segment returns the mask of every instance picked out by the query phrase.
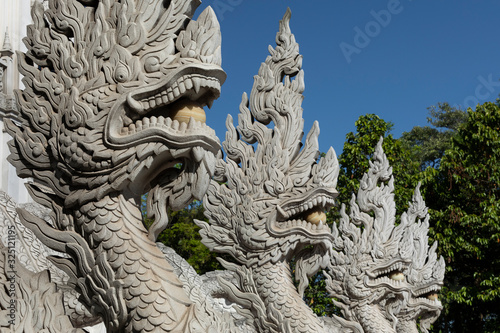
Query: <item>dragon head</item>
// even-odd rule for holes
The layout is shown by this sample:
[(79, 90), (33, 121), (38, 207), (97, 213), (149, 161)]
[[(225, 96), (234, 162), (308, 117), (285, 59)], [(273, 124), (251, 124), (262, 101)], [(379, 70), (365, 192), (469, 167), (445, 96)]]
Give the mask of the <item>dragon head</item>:
[[(439, 310), (440, 306), (436, 293), (440, 288), (444, 274), (444, 262), (442, 257), (438, 262), (436, 252), (437, 243), (429, 251), (427, 234), (429, 226), (427, 209), (419, 191), (419, 185), (416, 190), (407, 212), (402, 214), (400, 224), (395, 224), (395, 208), (392, 170), (382, 149), (382, 138), (377, 145), (368, 171), (362, 178), (357, 197), (353, 194), (350, 204), (352, 208), (348, 217), (343, 204), (341, 210), (341, 218), (338, 228), (334, 226), (334, 233), (339, 241), (338, 247), (344, 249), (333, 256), (329, 270), (327, 288), (331, 295), (337, 299), (333, 302), (342, 309), (348, 320), (357, 320), (354, 309), (366, 305), (376, 306), (394, 328), (401, 319), (415, 322), (417, 318)], [(423, 300), (424, 295), (430, 298)]]
[(416, 326), (419, 322), (421, 332), (427, 332), (431, 325), (441, 313), (442, 305), (438, 298), (438, 294), (443, 284), (445, 269), (444, 257), (437, 257), (437, 241), (430, 248), (428, 240), (429, 220), (428, 210), (420, 193), (420, 183), (416, 189), (408, 212), (402, 215), (406, 228), (403, 236), (402, 243), (411, 248), (412, 256), (412, 261), (407, 271), (405, 282), (408, 290), (400, 297), (389, 300), (385, 306), (387, 313), (390, 313), (392, 318), (396, 318), (396, 326), (402, 327), (398, 331), (412, 330), (417, 331)]
[(53, 195), (67, 207), (80, 205), (90, 200), (99, 199), (113, 191), (129, 190), (137, 196), (149, 190), (167, 192), (167, 204), (177, 210), (194, 198), (202, 198), (212, 174), (214, 161), (220, 150), (220, 144), (213, 130), (206, 126), (203, 106), (210, 105), (219, 95), (225, 74), (221, 68), (220, 37), (219, 25), (211, 8), (207, 8), (196, 21), (190, 19), (200, 2), (196, 0), (149, 1), (145, 0), (50, 0), (48, 11), (37, 1), (32, 8), (33, 24), (28, 27), (28, 37), (23, 40), (28, 50), (25, 54), (18, 54), (25, 90), (17, 92), (22, 118), (21, 127), (10, 123), (7, 127), (12, 136), (10, 161), (16, 166), (21, 177), (32, 177), (49, 187)]
[[(301, 67), (302, 57), (289, 26), (290, 13), (289, 10), (280, 24), (280, 29), (276, 37), (277, 47), (269, 50), (271, 54), (261, 66), (249, 99), (244, 93), (240, 107), (239, 124), (236, 129), (229, 115), (226, 124), (228, 129), (223, 146), (227, 154), (227, 161), (219, 160), (216, 169), (217, 181), (211, 183), (204, 200), (205, 213), (211, 224), (199, 222), (203, 243), (213, 250), (230, 254), (241, 263), (248, 266), (288, 260), (306, 247), (313, 246), (315, 255), (322, 257), (331, 250), (333, 238), (329, 227), (325, 224), (326, 216), (323, 211), (333, 205), (337, 195), (336, 186), (338, 171), (338, 164), (333, 148), (319, 160), (318, 142), (319, 128), (316, 121), (302, 145), (303, 130), (302, 107), (304, 81)], [(313, 265), (319, 262), (310, 258), (309, 263)]]

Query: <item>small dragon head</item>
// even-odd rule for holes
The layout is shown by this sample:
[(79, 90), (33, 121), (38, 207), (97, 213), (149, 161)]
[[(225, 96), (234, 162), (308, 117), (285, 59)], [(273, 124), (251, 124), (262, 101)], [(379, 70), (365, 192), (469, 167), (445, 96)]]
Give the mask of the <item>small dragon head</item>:
[(112, 191), (130, 190), (135, 194), (141, 194), (153, 188), (163, 187), (169, 194), (168, 204), (174, 208), (181, 208), (194, 197), (202, 198), (213, 171), (213, 163), (220, 150), (220, 144), (213, 131), (206, 126), (203, 106), (212, 104), (219, 94), (226, 75), (221, 68), (219, 25), (211, 8), (207, 8), (196, 21), (190, 19), (200, 2), (196, 0), (151, 1), (147, 0), (50, 0), (47, 11), (39, 1), (35, 3), (32, 10), (33, 24), (28, 27), (28, 37), (24, 40), (27, 50), (26, 54), (18, 54), (25, 90), (16, 92), (21, 109), (22, 125), (9, 124), (8, 129), (13, 136), (10, 161), (17, 167), (20, 176), (38, 179), (49, 186), (51, 191), (69, 207), (99, 198)]
[[(333, 256), (327, 277), (327, 288), (337, 305), (341, 307), (348, 320), (355, 320), (354, 308), (365, 305), (377, 305), (394, 327), (404, 317), (412, 322), (422, 315), (437, 312), (441, 307), (436, 294), (442, 284), (444, 273), (444, 258), (437, 259), (435, 243), (429, 251), (427, 234), (429, 226), (427, 209), (419, 191), (420, 184), (416, 189), (408, 211), (402, 214), (400, 225), (395, 225), (395, 208), (392, 170), (382, 149), (382, 138), (377, 145), (368, 171), (361, 180), (357, 198), (354, 194), (350, 202), (351, 210), (349, 216), (345, 213), (345, 204), (341, 209), (341, 218), (338, 228), (334, 225), (334, 235), (340, 235), (337, 247), (344, 249)], [(430, 297), (425, 300), (422, 295)]]
[(409, 289), (403, 293), (403, 297), (399, 297), (389, 301), (386, 305), (386, 311), (391, 314), (391, 318), (397, 318), (396, 325), (406, 328), (398, 331), (408, 330), (409, 325), (415, 328), (419, 322), (421, 332), (427, 332), (433, 322), (437, 319), (440, 314), (442, 309), (442, 305), (438, 298), (438, 294), (443, 284), (445, 269), (444, 257), (438, 257), (436, 252), (437, 246), (437, 241), (430, 248), (428, 243), (429, 217), (428, 212), (419, 190), (420, 183), (416, 189), (408, 212), (402, 215), (406, 227), (402, 242), (411, 248), (412, 256), (412, 262), (408, 269), (405, 281)]
[[(211, 224), (201, 223), (203, 243), (213, 250), (230, 254), (237, 260), (247, 266), (290, 259), (306, 246), (313, 246), (316, 257), (322, 257), (331, 250), (333, 237), (329, 228), (325, 223), (326, 217), (323, 211), (333, 205), (337, 195), (336, 186), (338, 171), (338, 164), (333, 148), (319, 160), (318, 142), (319, 128), (315, 122), (303, 145), (302, 93), (304, 89), (303, 72), (301, 68), (302, 57), (289, 26), (290, 12), (288, 11), (280, 24), (280, 29), (276, 37), (277, 47), (269, 50), (271, 54), (261, 66), (253, 87), (250, 99), (244, 94), (240, 107), (239, 124), (236, 129), (229, 115), (226, 124), (228, 129), (223, 147), (227, 153), (226, 161), (219, 160), (216, 170), (219, 182), (212, 181), (204, 200), (205, 213)], [(310, 259), (310, 265), (316, 265), (319, 261)]]

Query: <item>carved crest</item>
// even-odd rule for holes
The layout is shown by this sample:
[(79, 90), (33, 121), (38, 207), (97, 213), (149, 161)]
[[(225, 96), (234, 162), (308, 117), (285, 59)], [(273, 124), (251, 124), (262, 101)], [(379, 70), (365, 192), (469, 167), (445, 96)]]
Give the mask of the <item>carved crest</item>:
[[(20, 219), (48, 246), (56, 251), (69, 254), (70, 258), (50, 258), (54, 263), (68, 274), (70, 283), (81, 293), (81, 301), (95, 314), (103, 317), (109, 331), (148, 331), (160, 328), (167, 332), (183, 326), (189, 321), (200, 324), (199, 315), (182, 289), (182, 285), (154, 242), (156, 236), (168, 225), (167, 206), (178, 210), (195, 198), (201, 199), (206, 190), (221, 146), (213, 130), (206, 126), (203, 106), (210, 105), (219, 95), (225, 75), (220, 66), (220, 30), (214, 12), (208, 7), (195, 22), (191, 19), (200, 2), (196, 0), (151, 1), (147, 0), (49, 0), (47, 9), (39, 2), (35, 2), (32, 11), (33, 22), (24, 41), (28, 52), (18, 55), (25, 90), (17, 92), (21, 116), (21, 127), (7, 121), (7, 129), (12, 136), (10, 160), (21, 177), (31, 177), (36, 181), (28, 188), (34, 199), (52, 210), (52, 225), (20, 209)], [(139, 208), (141, 195), (150, 190), (147, 213), (157, 221), (148, 231), (144, 228)]]
[(425, 329), (436, 319), (442, 306), (436, 295), (444, 279), (444, 260), (436, 255), (436, 242), (429, 250), (427, 233), (429, 225), (429, 218), (426, 207), (419, 192), (419, 185), (416, 190), (408, 211), (402, 214), (400, 223), (396, 224), (396, 214), (392, 170), (382, 149), (382, 138), (377, 145), (368, 171), (362, 178), (357, 196), (353, 194), (350, 214), (346, 214), (344, 204), (341, 209), (341, 218), (338, 228), (334, 225), (334, 234), (339, 235), (337, 245), (343, 251), (335, 252), (329, 270), (327, 287), (336, 305), (341, 308), (344, 315), (348, 320), (359, 322), (365, 331), (370, 330), (391, 332), (416, 331), (416, 320), (422, 317), (420, 328)]
[[(303, 144), (302, 93), (304, 89), (304, 75), (301, 68), (302, 57), (289, 27), (290, 12), (286, 11), (276, 38), (277, 47), (269, 50), (271, 54), (261, 66), (255, 80), (249, 100), (244, 93), (240, 106), (239, 123), (236, 129), (229, 115), (226, 123), (228, 129), (223, 146), (227, 154), (226, 161), (218, 160), (215, 179), (224, 183), (212, 181), (204, 200), (205, 212), (211, 223), (198, 222), (202, 229), (203, 243), (213, 250), (232, 255), (241, 266), (226, 263), (226, 267), (235, 272), (239, 282), (237, 287), (221, 281), (232, 295), (232, 299), (248, 309), (241, 314), (253, 319), (258, 331), (281, 332), (298, 331), (305, 332), (322, 330), (322, 325), (302, 300), (300, 295), (308, 284), (308, 278), (328, 262), (333, 240), (324, 211), (333, 205), (337, 192), (335, 188), (338, 174), (338, 163), (333, 149), (319, 159), (318, 141), (319, 127), (316, 121)], [(301, 282), (298, 293), (291, 280), (289, 262), (296, 257), (296, 278)]]
[[(35, 179), (28, 189), (35, 200), (50, 209), (49, 221), (27, 211), (5, 203), (12, 220), (18, 219), (37, 237), (33, 245), (51, 254), (38, 273), (27, 272), (17, 285), (24, 296), (38, 292), (35, 302), (54, 304), (52, 311), (42, 313), (52, 323), (22, 327), (27, 332), (48, 329), (64, 331), (102, 317), (109, 332), (240, 332), (232, 320), (244, 317), (257, 332), (375, 332), (416, 331), (417, 320), (425, 331), (442, 309), (436, 295), (443, 281), (444, 262), (427, 243), (428, 213), (417, 187), (411, 206), (396, 224), (392, 172), (379, 142), (369, 172), (363, 177), (357, 197), (353, 196), (349, 216), (342, 207), (340, 224), (327, 227), (325, 211), (334, 205), (339, 167), (333, 148), (321, 157), (318, 146), (319, 125), (316, 121), (304, 140), (302, 110), (304, 75), (298, 45), (289, 27), (290, 11), (285, 14), (276, 37), (276, 44), (260, 68), (250, 95), (243, 94), (237, 127), (228, 115), (226, 139), (222, 145), (227, 155), (222, 161), (219, 140), (205, 122), (205, 111), (219, 95), (225, 75), (220, 66), (220, 28), (211, 7), (202, 12), (196, 21), (191, 19), (200, 2), (196, 0), (49, 0), (47, 9), (38, 1), (32, 7), (33, 24), (28, 27), (27, 54), (18, 54), (25, 90), (17, 92), (22, 124), (6, 121), (7, 131), (12, 135), (10, 160), (21, 176)], [(180, 209), (193, 200), (203, 198), (209, 223), (198, 221), (204, 243), (212, 250), (233, 256), (235, 263), (223, 262), (232, 281), (219, 279), (220, 287), (237, 306), (238, 318), (219, 305), (212, 295), (198, 285), (203, 281), (179, 257), (154, 243), (157, 235), (168, 225), (167, 208)], [(301, 299), (311, 276), (328, 267), (328, 291), (345, 316), (320, 320)], [(79, 293), (79, 301), (69, 305), (48, 275), (47, 268), (57, 273), (64, 286)], [(148, 230), (143, 226), (140, 208), (141, 195), (148, 191), (147, 214), (156, 221)], [(1, 247), (0, 260), (4, 271), (0, 278), (5, 283), (5, 247)], [(69, 307), (85, 308), (90, 312), (74, 316)], [(6, 293), (0, 293), (0, 309), (7, 307)], [(37, 315), (27, 304), (26, 320)], [(293, 261), (298, 288), (294, 285), (290, 265)]]

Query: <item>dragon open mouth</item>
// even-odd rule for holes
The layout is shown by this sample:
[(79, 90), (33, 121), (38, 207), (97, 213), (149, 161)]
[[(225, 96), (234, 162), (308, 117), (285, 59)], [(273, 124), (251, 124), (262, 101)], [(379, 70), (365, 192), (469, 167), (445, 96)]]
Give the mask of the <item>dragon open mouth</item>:
[(113, 115), (107, 125), (108, 132), (107, 139), (110, 145), (117, 145), (121, 149), (136, 145), (154, 138), (173, 148), (180, 148), (198, 146), (215, 153), (220, 149), (220, 144), (213, 130), (205, 124), (205, 118), (204, 106), (210, 107), (215, 99), (219, 97), (221, 86), (225, 79), (225, 74), (219, 67), (202, 64), (190, 64), (184, 66), (159, 84), (139, 88), (125, 94), (112, 110)]
[(413, 298), (409, 301), (415, 305), (419, 305), (424, 304), (429, 307), (440, 307), (441, 303), (438, 298), (438, 295), (441, 288), (440, 285), (432, 284), (425, 287), (420, 288), (412, 291)]
[(297, 232), (303, 232), (307, 237), (325, 236), (326, 234), (331, 235), (331, 231), (329, 227), (326, 223), (326, 211), (334, 205), (334, 199), (337, 193), (331, 193), (323, 188), (315, 191), (306, 197), (294, 198), (295, 199), (285, 201), (282, 205), (277, 206), (278, 215), (277, 220), (271, 228), (274, 233), (282, 236)]
[(367, 276), (365, 281), (365, 285), (372, 287), (378, 287), (382, 285), (387, 287), (393, 290), (410, 287), (409, 286), (406, 281), (406, 277), (408, 273), (409, 261), (403, 261), (399, 259), (395, 259), (395, 260), (388, 263), (382, 267), (375, 270), (366, 272)]

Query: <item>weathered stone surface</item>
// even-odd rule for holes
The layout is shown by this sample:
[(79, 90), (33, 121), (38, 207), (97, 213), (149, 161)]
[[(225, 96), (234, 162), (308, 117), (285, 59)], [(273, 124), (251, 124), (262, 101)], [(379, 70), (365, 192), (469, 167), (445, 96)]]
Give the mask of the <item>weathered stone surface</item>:
[[(226, 123), (228, 130), (223, 145), (227, 154), (226, 162), (218, 160), (216, 178), (212, 181), (204, 201), (205, 212), (211, 224), (200, 222), (203, 243), (213, 250), (232, 255), (241, 265), (225, 263), (226, 268), (233, 272), (238, 282), (236, 285), (220, 280), (230, 299), (242, 307), (236, 311), (253, 322), (257, 332), (322, 332), (325, 327), (302, 300), (301, 294), (308, 284), (308, 278), (328, 263), (333, 240), (327, 221), (307, 222), (306, 217), (310, 212), (327, 209), (333, 205), (337, 192), (335, 188), (338, 174), (338, 164), (333, 148), (319, 160), (318, 140), (319, 130), (318, 123), (314, 124), (302, 148), (303, 124), (301, 103), (304, 84), (301, 67), (302, 57), (289, 27), (290, 12), (287, 12), (280, 24), (280, 30), (276, 36), (277, 47), (270, 50), (271, 54), (261, 66), (249, 99), (244, 95), (240, 108), (239, 125), (235, 128), (229, 115)], [(300, 283), (300, 291), (293, 285), (289, 262), (292, 258), (296, 258), (296, 278)]]
[[(24, 76), (25, 91), (17, 92), (23, 126), (7, 121), (7, 129), (12, 136), (10, 161), (15, 165), (20, 177), (33, 177), (36, 181), (29, 190), (37, 202), (51, 209), (52, 226), (24, 210), (19, 210), (20, 219), (49, 248), (70, 255), (65, 258), (51, 258), (52, 262), (69, 276), (68, 283), (81, 293), (81, 299), (94, 315), (102, 316), (109, 331), (207, 331), (218, 327), (203, 310), (199, 310), (187, 296), (178, 278), (154, 242), (157, 234), (167, 226), (166, 208), (180, 209), (195, 198), (204, 196), (221, 147), (214, 131), (199, 121), (180, 122), (170, 117), (181, 100), (190, 100), (202, 106), (211, 103), (219, 94), (225, 75), (220, 66), (220, 33), (218, 23), (212, 10), (208, 7), (196, 21), (191, 19), (199, 1), (105, 1), (50, 0), (47, 9), (35, 2), (32, 13), (34, 23), (28, 27), (27, 54), (18, 54), (20, 71)], [(143, 226), (139, 209), (140, 195), (150, 191), (148, 206), (150, 216), (157, 220), (148, 231)]]
[[(416, 332), (418, 319), (425, 330), (439, 313), (441, 305), (434, 297), (443, 281), (444, 263), (427, 244), (428, 214), (417, 188), (411, 207), (396, 226), (391, 170), (379, 144), (369, 172), (365, 176), (349, 216), (342, 209), (342, 220), (331, 229), (325, 223), (325, 211), (334, 205), (339, 167), (333, 148), (320, 158), (318, 147), (319, 124), (315, 123), (303, 142), (302, 94), (304, 87), (301, 55), (289, 25), (290, 11), (285, 14), (276, 37), (277, 44), (260, 68), (249, 98), (244, 94), (236, 127), (228, 116), (226, 139), (223, 146), (228, 158), (222, 161), (219, 140), (205, 122), (204, 105), (212, 106), (226, 77), (220, 66), (220, 30), (214, 12), (208, 8), (192, 21), (198, 0), (49, 0), (47, 8), (36, 1), (32, 13), (34, 23), (28, 27), (27, 54), (18, 54), (25, 90), (17, 92), (20, 112), (20, 125), (7, 120), (7, 130), (13, 137), (10, 160), (21, 177), (31, 177), (30, 192), (35, 201), (49, 209), (41, 214), (29, 207), (16, 207), (7, 199), (0, 202), (6, 217), (0, 228), (14, 226), (23, 239), (25, 252), (20, 251), (18, 290), (23, 292), (19, 327), (24, 332), (67, 332), (102, 318), (108, 332), (403, 332)], [(194, 199), (203, 199), (209, 223), (198, 221), (204, 243), (213, 250), (233, 255), (235, 263), (223, 262), (228, 271), (199, 277), (188, 263), (164, 246), (155, 244), (156, 237), (168, 224), (167, 209), (181, 209)], [(321, 269), (327, 269), (328, 290), (345, 317), (317, 318), (301, 298), (310, 277)], [(147, 214), (156, 221), (148, 230), (143, 226), (140, 208), (141, 195), (148, 191)], [(0, 258), (2, 283), (7, 280), (8, 255), (4, 245)], [(0, 310), (7, 311), (8, 290), (0, 291)], [(293, 257), (295, 261), (295, 288), (289, 265)], [(35, 302), (28, 304), (27, 299), (35, 293)], [(9, 322), (0, 321), (0, 327), (11, 327)]]
[[(21, 224), (16, 210), (18, 206), (4, 192), (0, 192), (0, 278), (2, 282), (0, 290), (0, 327), (14, 326), (17, 332), (39, 332), (45, 329), (49, 332), (70, 332), (75, 327), (80, 327), (94, 324), (100, 321), (99, 317), (92, 316), (78, 300), (78, 294), (67, 286), (68, 277), (48, 260), (48, 255), (61, 254), (50, 250), (35, 237), (32, 232)], [(48, 212), (44, 207), (34, 204), (28, 204), (23, 206), (33, 214), (41, 218), (48, 218)], [(74, 332), (84, 332), (79, 329)], [(13, 307), (11, 301), (15, 302)]]
[(382, 138), (377, 146), (368, 171), (362, 178), (357, 196), (352, 195), (350, 215), (346, 214), (344, 205), (342, 205), (340, 223), (333, 230), (337, 240), (336, 246), (339, 250), (332, 257), (327, 276), (327, 287), (337, 306), (341, 308), (346, 319), (360, 324), (363, 332), (417, 332), (417, 320), (420, 320), (420, 329), (426, 331), (434, 320), (439, 316), (442, 305), (434, 296), (440, 289), (443, 282), (445, 265), (442, 257), (438, 258), (436, 254), (436, 243), (429, 249), (427, 233), (429, 226), (429, 216), (418, 187), (408, 210), (401, 217), (400, 223), (396, 225), (396, 214), (392, 170), (382, 149)]

